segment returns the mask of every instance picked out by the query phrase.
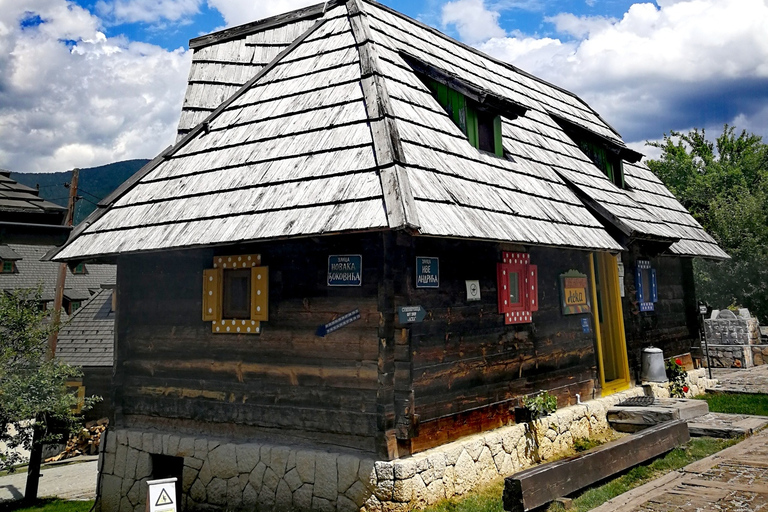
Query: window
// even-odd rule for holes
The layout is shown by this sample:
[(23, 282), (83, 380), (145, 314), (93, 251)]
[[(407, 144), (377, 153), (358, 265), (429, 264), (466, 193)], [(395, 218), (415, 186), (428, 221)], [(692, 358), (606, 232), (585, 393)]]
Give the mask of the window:
[(261, 266), (261, 256), (256, 254), (251, 255), (219, 256), (214, 258), (212, 269), (205, 269), (203, 273), (203, 321), (212, 321), (212, 332), (222, 334), (260, 334), (260, 322), (268, 320), (268, 267)]
[(80, 300), (72, 300), (74, 301), (70, 301), (68, 314), (71, 315), (81, 307), (82, 303)]
[(624, 188), (624, 177), (622, 161), (618, 157), (599, 145), (585, 140), (579, 140), (578, 144), (580, 148), (591, 161), (619, 188)]
[(2, 265), (0, 267), (0, 273), (14, 273), (16, 272), (16, 268), (15, 264), (13, 260), (1, 260)]
[(85, 265), (84, 263), (80, 263), (73, 268), (72, 269), (72, 273), (75, 274), (87, 274), (86, 270)]
[(639, 308), (641, 312), (654, 311), (654, 305), (658, 300), (656, 270), (652, 268), (649, 260), (637, 260), (636, 264), (635, 281)]
[(505, 315), (505, 324), (531, 323), (533, 312), (538, 310), (537, 278), (537, 267), (530, 264), (530, 255), (526, 253), (520, 253), (504, 252), (502, 256), (502, 263), (497, 264), (497, 278), (499, 313)]
[(461, 93), (433, 79), (424, 79), (425, 83), (439, 103), (446, 111), (453, 121), (467, 137), (471, 145), (476, 148), (503, 157), (503, 149), (501, 129), (501, 117), (487, 108), (468, 98)]

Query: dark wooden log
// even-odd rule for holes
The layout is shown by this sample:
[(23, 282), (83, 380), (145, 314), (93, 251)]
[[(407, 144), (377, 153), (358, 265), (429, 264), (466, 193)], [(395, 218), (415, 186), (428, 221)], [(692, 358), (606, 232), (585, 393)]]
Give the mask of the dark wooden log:
[(690, 440), (687, 423), (681, 420), (673, 420), (647, 429), (641, 432), (598, 447), (578, 455), (529, 469), (506, 478), (503, 494), (504, 509), (511, 512), (524, 512), (546, 504), (560, 497), (567, 495), (666, 452)]

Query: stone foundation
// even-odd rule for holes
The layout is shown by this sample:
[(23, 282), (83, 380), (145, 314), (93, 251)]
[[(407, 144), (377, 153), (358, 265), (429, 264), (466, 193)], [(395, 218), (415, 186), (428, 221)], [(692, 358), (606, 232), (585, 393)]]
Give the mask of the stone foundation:
[[(748, 368), (758, 364), (764, 364), (762, 350), (757, 350), (759, 363), (754, 360), (755, 348), (760, 342), (759, 322), (748, 313), (747, 309), (741, 309), (738, 316), (728, 310), (713, 312), (713, 317), (704, 321), (706, 339), (711, 363), (713, 368)], [(707, 364), (706, 357), (703, 357), (703, 364)]]
[[(146, 496), (146, 481), (153, 478), (152, 455), (159, 454), (183, 458), (182, 505), (183, 510), (242, 510), (309, 511), (403, 511), (462, 495), (497, 478), (511, 475), (536, 463), (555, 459), (572, 448), (574, 440), (607, 434), (610, 428), (606, 420), (606, 409), (626, 398), (644, 394), (644, 387), (635, 387), (626, 391), (559, 410), (554, 414), (528, 424), (516, 424), (472, 436), (399, 460), (378, 462), (366, 454), (333, 452), (306, 447), (234, 442), (223, 439), (183, 436), (155, 431), (145, 432), (123, 429), (110, 429), (100, 460), (100, 511), (105, 512), (144, 512)], [(704, 390), (706, 384), (703, 369), (690, 372), (690, 394)], [(653, 392), (664, 395), (664, 385), (652, 385)]]

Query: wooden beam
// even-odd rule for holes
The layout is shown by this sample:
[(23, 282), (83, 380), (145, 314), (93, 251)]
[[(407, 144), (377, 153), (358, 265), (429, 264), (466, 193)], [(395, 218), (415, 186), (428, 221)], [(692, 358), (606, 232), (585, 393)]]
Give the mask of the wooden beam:
[(506, 478), (503, 493), (504, 509), (511, 512), (525, 512), (567, 495), (666, 452), (690, 440), (687, 423), (681, 420), (674, 420), (646, 429), (641, 432), (598, 447), (578, 455), (529, 469)]

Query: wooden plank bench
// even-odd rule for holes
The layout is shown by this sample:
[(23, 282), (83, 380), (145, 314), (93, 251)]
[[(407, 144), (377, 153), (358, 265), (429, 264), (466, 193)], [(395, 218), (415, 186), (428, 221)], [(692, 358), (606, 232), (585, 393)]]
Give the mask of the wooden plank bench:
[(687, 442), (690, 438), (687, 423), (678, 419), (656, 425), (637, 433), (592, 449), (578, 455), (537, 466), (505, 478), (503, 497), (504, 509), (511, 512), (525, 512), (577, 491), (659, 455)]

